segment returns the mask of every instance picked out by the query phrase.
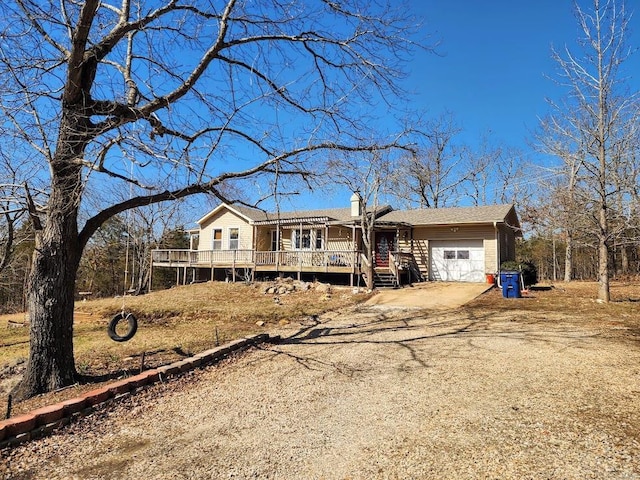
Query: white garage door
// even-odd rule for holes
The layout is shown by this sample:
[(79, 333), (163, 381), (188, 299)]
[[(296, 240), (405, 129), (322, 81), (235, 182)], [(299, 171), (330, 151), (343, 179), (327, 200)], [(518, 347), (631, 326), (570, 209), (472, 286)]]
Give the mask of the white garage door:
[(480, 282), (485, 282), (484, 252), (483, 239), (471, 239), (467, 240), (430, 241), (430, 280)]

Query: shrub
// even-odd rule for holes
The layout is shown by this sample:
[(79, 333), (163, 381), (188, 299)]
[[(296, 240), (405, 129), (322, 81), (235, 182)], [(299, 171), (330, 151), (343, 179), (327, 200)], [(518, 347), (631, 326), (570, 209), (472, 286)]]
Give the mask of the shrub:
[(517, 271), (521, 273), (523, 280), (524, 284), (528, 286), (533, 285), (537, 283), (537, 270), (535, 266), (532, 262), (526, 262), (506, 261), (501, 264), (501, 271)]

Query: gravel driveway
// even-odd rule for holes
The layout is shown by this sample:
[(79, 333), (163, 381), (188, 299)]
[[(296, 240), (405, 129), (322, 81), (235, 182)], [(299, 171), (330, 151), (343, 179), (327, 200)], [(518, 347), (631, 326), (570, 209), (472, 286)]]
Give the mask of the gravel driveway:
[(97, 413), (55, 435), (15, 449), (5, 461), (7, 478), (194, 479), (465, 479), (469, 478), (522, 479), (640, 479), (640, 436), (639, 432), (640, 344), (548, 317), (524, 317), (509, 313), (485, 315), (470, 310), (422, 311), (368, 305), (308, 322), (295, 331), (282, 332), (288, 337), (279, 345), (266, 345), (166, 385), (158, 385), (102, 413)]

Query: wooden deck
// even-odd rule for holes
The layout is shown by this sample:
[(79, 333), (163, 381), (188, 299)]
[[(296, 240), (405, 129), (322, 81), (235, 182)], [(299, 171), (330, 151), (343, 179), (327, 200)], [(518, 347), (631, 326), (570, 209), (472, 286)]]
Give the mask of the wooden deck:
[(313, 251), (265, 251), (243, 250), (152, 250), (152, 263), (153, 267), (192, 268), (220, 268), (239, 269), (248, 268), (258, 271), (338, 273), (359, 273), (360, 267), (360, 252), (348, 251), (317, 250)]

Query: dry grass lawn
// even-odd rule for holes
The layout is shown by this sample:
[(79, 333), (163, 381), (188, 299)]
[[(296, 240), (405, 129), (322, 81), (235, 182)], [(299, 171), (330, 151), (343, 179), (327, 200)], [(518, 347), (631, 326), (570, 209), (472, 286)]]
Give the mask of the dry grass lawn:
[[(62, 398), (70, 398), (85, 389), (93, 388), (107, 376), (116, 377), (140, 369), (143, 351), (145, 369), (168, 363), (236, 338), (250, 334), (268, 331), (277, 325), (282, 326), (310, 315), (315, 315), (365, 300), (368, 296), (364, 294), (354, 294), (350, 288), (333, 288), (330, 294), (311, 289), (278, 296), (278, 304), (272, 295), (263, 294), (264, 284), (245, 285), (238, 283), (211, 282), (185, 286), (124, 299), (125, 310), (133, 312), (138, 320), (138, 331), (131, 341), (119, 343), (112, 341), (107, 334), (108, 321), (123, 308), (123, 298), (104, 299), (77, 302), (74, 323), (74, 342), (76, 365), (79, 372), (93, 379), (94, 383), (76, 386), (61, 392), (40, 397), (14, 405), (13, 415)], [(0, 410), (4, 411), (9, 390), (17, 380), (28, 354), (28, 328), (9, 327), (11, 323), (24, 321), (24, 314), (0, 316)]]
[(597, 282), (584, 282), (558, 283), (554, 285), (539, 285), (535, 287), (521, 299), (504, 299), (497, 289), (479, 297), (465, 307), (468, 309), (501, 312), (518, 311), (519, 317), (526, 321), (527, 317), (538, 319), (545, 318), (551, 320), (556, 318), (562, 322), (605, 327), (609, 330), (613, 325), (627, 330), (633, 335), (640, 335), (640, 282), (611, 282), (611, 302), (606, 304), (597, 301)]

